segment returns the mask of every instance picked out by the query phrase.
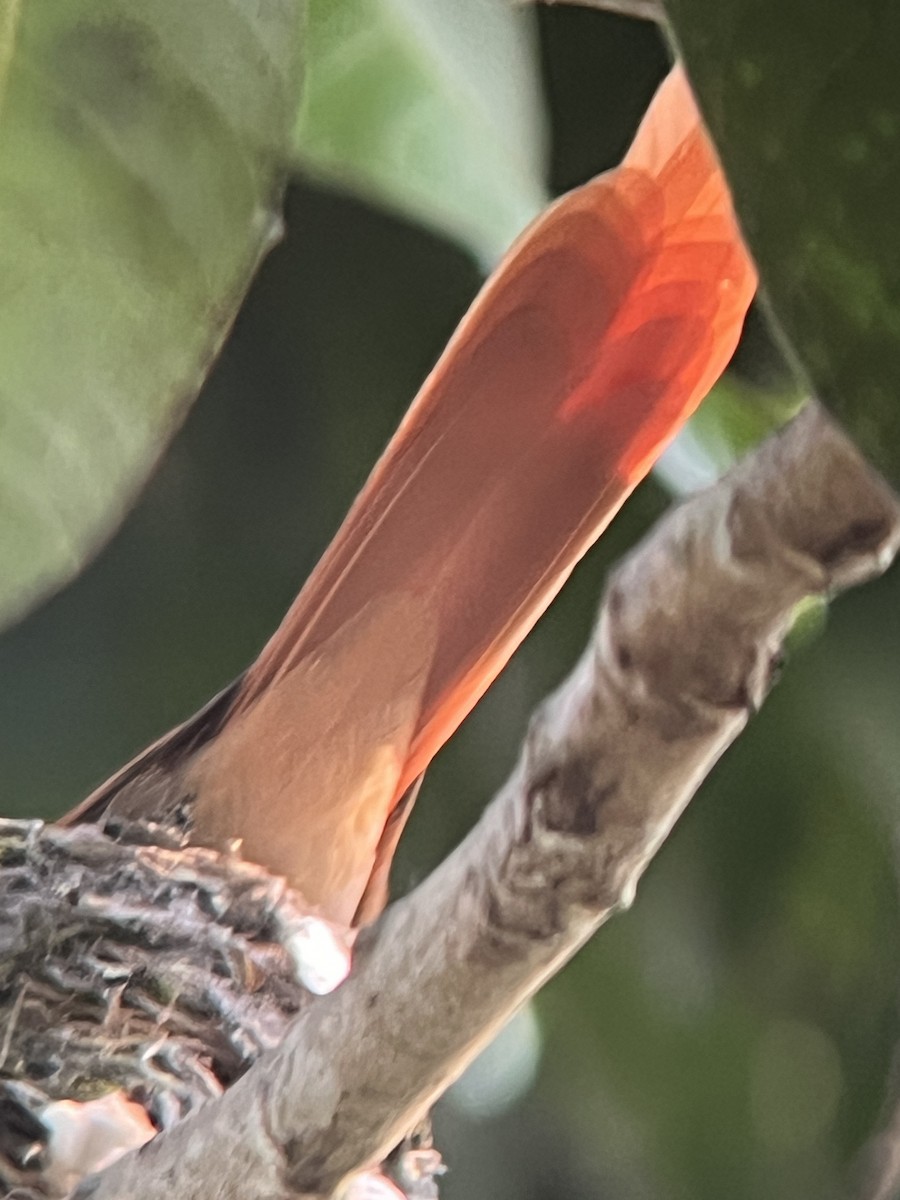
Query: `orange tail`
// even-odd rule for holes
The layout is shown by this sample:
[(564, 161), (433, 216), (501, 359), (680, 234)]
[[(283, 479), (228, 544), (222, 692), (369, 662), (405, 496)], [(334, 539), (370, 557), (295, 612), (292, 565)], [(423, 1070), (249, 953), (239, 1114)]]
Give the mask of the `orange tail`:
[[(336, 537), (270, 642), (216, 717), (214, 734), (199, 748), (190, 723), (150, 752), (156, 762), (177, 741), (180, 788), (193, 803), (192, 821), (199, 841), (242, 837), (246, 855), (290, 877), (329, 917), (350, 921), (375, 874), (379, 890), (402, 820), (388, 818), (429, 761), (483, 694), (583, 555), (725, 367), (736, 345), (755, 283), (754, 269), (741, 240), (725, 181), (682, 71), (677, 67), (662, 85), (622, 166), (559, 200), (522, 235), (480, 294), (423, 387)], [(93, 797), (106, 804), (122, 785), (122, 775)], [(130, 787), (144, 768), (125, 773)]]

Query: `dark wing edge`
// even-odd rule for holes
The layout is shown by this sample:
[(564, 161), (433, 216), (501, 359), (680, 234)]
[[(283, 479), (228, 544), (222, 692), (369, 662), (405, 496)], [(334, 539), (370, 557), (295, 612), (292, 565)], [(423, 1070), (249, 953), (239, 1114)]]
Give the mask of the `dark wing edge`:
[(56, 820), (56, 824), (66, 827), (81, 824), (101, 821), (114, 801), (126, 791), (139, 794), (129, 796), (129, 804), (132, 814), (154, 819), (155, 797), (159, 792), (158, 784), (147, 788), (147, 812), (135, 812), (135, 800), (140, 809), (140, 781), (174, 777), (198, 750), (207, 745), (218, 733), (228, 719), (243, 682), (243, 674), (215, 696), (195, 714), (149, 746), (93, 791), (78, 805)]

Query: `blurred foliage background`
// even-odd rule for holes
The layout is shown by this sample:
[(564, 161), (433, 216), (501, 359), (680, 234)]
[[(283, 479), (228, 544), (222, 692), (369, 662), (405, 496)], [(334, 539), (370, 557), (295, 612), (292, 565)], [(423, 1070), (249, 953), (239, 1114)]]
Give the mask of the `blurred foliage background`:
[[(439, 1106), (436, 1135), (451, 1168), (442, 1190), (448, 1200), (783, 1198), (842, 1195), (848, 1166), (878, 1118), (897, 1038), (900, 973), (895, 838), (900, 770), (900, 597), (898, 572), (840, 601), (821, 633), (795, 648), (773, 697), (688, 810), (645, 878), (633, 909), (607, 926)], [(121, 530), (77, 580), (0, 637), (0, 775), (6, 814), (52, 816), (73, 803), (142, 745), (196, 708), (251, 661), (313, 565), (509, 233), (540, 204), (541, 191), (525, 168), (514, 202), (494, 206), (469, 228), (460, 214), (478, 199), (462, 186), (444, 211), (398, 200), (377, 178), (343, 182), (407, 212), (400, 216), (333, 188), (335, 145), (368, 137), (329, 104), (313, 66), (300, 140), (308, 177), (290, 186), (286, 206), (287, 237), (265, 261), (198, 402)], [(395, 892), (412, 887), (466, 831), (510, 768), (532, 707), (566, 672), (584, 643), (607, 568), (640, 537), (671, 500), (659, 478), (641, 487), (487, 698), (431, 769), (394, 872)], [(625, 18), (559, 5), (537, 13), (537, 51), (547, 99), (515, 88), (532, 163), (540, 156), (545, 111), (550, 192), (576, 184), (619, 159), (668, 61), (657, 29)], [(428, 56), (397, 66), (410, 41), (398, 36), (383, 52), (384, 69), (351, 76), (364, 106), (405, 106)], [(766, 339), (749, 338), (730, 385), (766, 376)], [(335, 119), (329, 135), (301, 137), (313, 101)], [(435, 172), (453, 181), (456, 148), (433, 146)], [(680, 449), (682, 463), (708, 469), (689, 440)], [(483, 149), (487, 171), (513, 127)], [(525, 44), (508, 70), (521, 73)]]

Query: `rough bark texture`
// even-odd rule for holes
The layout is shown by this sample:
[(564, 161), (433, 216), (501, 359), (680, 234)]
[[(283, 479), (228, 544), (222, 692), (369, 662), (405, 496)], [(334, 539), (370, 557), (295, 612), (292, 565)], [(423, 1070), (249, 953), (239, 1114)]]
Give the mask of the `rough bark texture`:
[(381, 1161), (512, 1013), (554, 973), (611, 913), (630, 904), (641, 873), (706, 773), (763, 701), (796, 604), (809, 594), (830, 593), (883, 571), (900, 544), (900, 509), (896, 498), (818, 407), (813, 405), (720, 483), (674, 510), (616, 572), (607, 590), (595, 636), (569, 679), (535, 716), (515, 774), (460, 848), (410, 896), (393, 906), (359, 941), (353, 975), (337, 992), (305, 1006), (278, 1047), (263, 1057), (221, 1097), (77, 1189), (80, 1199), (268, 1199), (331, 1193), (351, 1172)]

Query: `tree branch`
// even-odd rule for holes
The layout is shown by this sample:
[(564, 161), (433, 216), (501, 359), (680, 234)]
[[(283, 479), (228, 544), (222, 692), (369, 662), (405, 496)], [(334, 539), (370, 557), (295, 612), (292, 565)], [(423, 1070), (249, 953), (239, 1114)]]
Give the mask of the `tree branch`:
[(806, 595), (838, 590), (883, 571), (900, 545), (899, 501), (817, 406), (812, 406), (714, 487), (675, 509), (615, 573), (605, 595), (595, 635), (571, 676), (534, 716), (521, 759), (511, 779), (463, 844), (410, 896), (390, 907), (378, 924), (361, 936), (353, 975), (337, 992), (310, 1004), (290, 1028), (281, 1046), (264, 1056), (221, 1098), (82, 1186), (75, 1195), (100, 1200), (237, 1197), (243, 1200), (331, 1193), (351, 1171), (377, 1163), (399, 1141), (512, 1014), (554, 974), (610, 914), (631, 904), (640, 874), (709, 770), (767, 693), (794, 608)]

